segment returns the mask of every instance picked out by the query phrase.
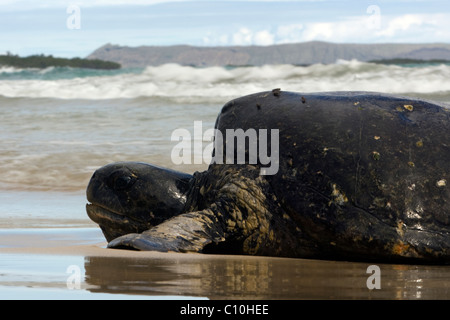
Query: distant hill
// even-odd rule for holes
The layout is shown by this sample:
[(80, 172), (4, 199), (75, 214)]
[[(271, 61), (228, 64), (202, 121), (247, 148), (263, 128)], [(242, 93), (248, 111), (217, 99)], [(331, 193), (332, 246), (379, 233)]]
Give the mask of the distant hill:
[(433, 44), (340, 44), (315, 41), (302, 43), (265, 46), (233, 46), (211, 47), (200, 47), (183, 45), (167, 46), (150, 46), (130, 47), (107, 44), (99, 48), (89, 55), (86, 59), (98, 59), (116, 62), (125, 67), (134, 67), (155, 66), (167, 63), (177, 63), (181, 65), (204, 66), (242, 66), (251, 65), (258, 66), (266, 64), (283, 64), (306, 65), (318, 63), (328, 64), (333, 63), (340, 59), (347, 60), (356, 59), (360, 61), (365, 61), (404, 58), (405, 59), (428, 60), (450, 60), (450, 44), (439, 43)]
[(41, 68), (41, 69), (49, 67), (70, 67), (77, 68), (100, 69), (118, 69), (122, 66), (115, 62), (105, 61), (97, 59), (86, 59), (74, 58), (70, 59), (62, 58), (57, 58), (52, 56), (38, 55), (34, 55), (26, 57), (20, 57), (16, 55), (6, 54), (8, 55), (0, 55), (0, 66), (7, 66), (23, 68)]

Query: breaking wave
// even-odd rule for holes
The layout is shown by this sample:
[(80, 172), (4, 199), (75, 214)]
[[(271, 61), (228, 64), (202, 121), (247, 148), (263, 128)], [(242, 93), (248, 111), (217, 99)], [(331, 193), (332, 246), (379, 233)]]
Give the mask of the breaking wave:
[(434, 65), (410, 67), (380, 65), (353, 61), (340, 61), (332, 65), (295, 66), (291, 65), (269, 65), (257, 67), (217, 67), (199, 68), (170, 64), (154, 67), (108, 71), (65, 68), (23, 69), (0, 67), (0, 113), (1, 117), (0, 144), (0, 190), (41, 190), (83, 192), (94, 170), (101, 166), (114, 161), (143, 161), (190, 173), (204, 170), (206, 165), (175, 165), (171, 160), (171, 150), (178, 143), (171, 140), (171, 134), (175, 129), (184, 128), (191, 131), (195, 121), (202, 120), (204, 130), (213, 127), (218, 113), (223, 105), (232, 98), (276, 88), (288, 91), (312, 92), (323, 91), (356, 90), (379, 91), (417, 96), (450, 102), (450, 65)]
[(417, 95), (450, 96), (450, 65), (428, 65), (412, 67), (367, 63), (353, 60), (351, 61), (338, 61), (334, 64), (328, 65), (317, 64), (309, 66), (279, 65), (272, 65), (241, 67), (208, 67), (202, 68), (172, 64), (142, 68), (114, 70), (110, 71), (66, 68), (28, 69), (0, 68), (0, 95), (7, 97), (76, 99), (89, 99), (93, 100), (146, 97), (157, 97), (185, 102), (201, 100), (225, 102), (226, 100), (247, 94), (279, 88), (286, 91), (313, 92), (324, 91), (375, 91), (398, 94), (413, 93)]

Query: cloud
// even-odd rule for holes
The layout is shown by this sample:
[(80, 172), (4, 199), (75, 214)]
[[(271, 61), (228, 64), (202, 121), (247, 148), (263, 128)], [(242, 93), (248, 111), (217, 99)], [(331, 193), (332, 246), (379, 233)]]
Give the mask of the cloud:
[(302, 32), (304, 28), (304, 24), (289, 24), (287, 25), (282, 25), (278, 26), (276, 34), (276, 42), (279, 43), (292, 43), (301, 41)]
[(450, 14), (407, 14), (396, 16), (390, 16), (381, 14), (375, 21), (373, 15), (350, 17), (342, 21), (326, 22), (318, 22), (306, 24), (302, 34), (303, 41), (322, 40), (340, 42), (383, 42), (387, 41), (406, 42), (445, 42), (450, 41)]
[(336, 29), (340, 29), (342, 33), (342, 28), (344, 25), (337, 23), (311, 23), (307, 25), (306, 24), (302, 37), (304, 41), (321, 40), (332, 40), (336, 38), (340, 33), (336, 33)]
[[(51, 8), (56, 9), (61, 8), (65, 8), (71, 5), (76, 5), (83, 8), (98, 7), (127, 6), (145, 6), (163, 3), (168, 3), (175, 2), (174, 0), (59, 0), (47, 1), (25, 0), (2, 0), (2, 4), (0, 6), (0, 11), (24, 11), (40, 9), (47, 9)], [(193, 0), (176, 0), (176, 2), (186, 2)]]
[(267, 29), (259, 29), (253, 30), (248, 27), (242, 27), (230, 34), (216, 34), (209, 32), (203, 39), (203, 43), (206, 45), (238, 45), (236, 46), (253, 45), (264, 46), (283, 43), (292, 43), (301, 41), (301, 31), (303, 27), (301, 24), (293, 24), (289, 25), (281, 25), (273, 30)]
[(336, 21), (325, 21), (307, 22), (300, 24), (281, 24), (275, 27), (260, 29), (247, 26), (231, 32), (217, 35), (211, 33), (205, 39), (205, 44), (214, 45), (266, 45), (290, 43), (309, 41), (354, 42), (354, 43), (387, 42), (450, 42), (450, 14), (406, 14), (397, 16), (377, 15), (369, 14), (350, 17)]
[[(274, 40), (275, 36), (271, 32), (267, 30), (252, 31), (248, 28), (241, 28), (230, 36), (232, 46), (233, 45), (254, 45), (263, 46), (270, 45), (274, 44)], [(221, 43), (226, 39), (230, 38), (228, 37), (223, 35), (219, 38)]]
[[(77, 5), (84, 8), (93, 7), (129, 6), (146, 6), (165, 3), (188, 2), (196, 2), (196, 0), (50, 0), (46, 1), (26, 0), (1, 0), (0, 11), (27, 10), (50, 8), (57, 8), (66, 7), (70, 5)], [(305, 2), (320, 2), (325, 0), (238, 0), (237, 3), (242, 2), (242, 3), (251, 2)], [(210, 0), (207, 2), (221, 2), (224, 0)]]
[(404, 33), (409, 31), (418, 27), (422, 27), (428, 21), (432, 21), (429, 16), (423, 15), (411, 14), (407, 14), (402, 16), (391, 19), (388, 23), (387, 27), (377, 32), (377, 35), (380, 36), (392, 37), (397, 35), (400, 33)]
[(263, 30), (255, 33), (253, 39), (253, 43), (256, 45), (264, 46), (266, 45), (270, 45), (274, 44), (274, 35), (270, 33), (270, 32), (266, 30)]
[(253, 44), (253, 33), (250, 29), (246, 28), (241, 28), (231, 36), (233, 46), (234, 45), (249, 45)]

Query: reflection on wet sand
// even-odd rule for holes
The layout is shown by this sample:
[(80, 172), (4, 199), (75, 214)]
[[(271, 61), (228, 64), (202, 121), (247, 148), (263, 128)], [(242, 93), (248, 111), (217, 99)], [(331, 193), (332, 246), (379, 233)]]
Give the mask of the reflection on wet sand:
[(155, 295), (172, 295), (206, 297), (213, 299), (450, 299), (450, 266), (399, 265), (379, 264), (380, 270), (381, 289), (368, 289), (366, 282), (371, 273), (366, 273), (370, 263), (354, 263), (348, 262), (256, 257), (170, 254), (166, 257), (145, 258), (86, 256), (85, 261), (85, 279), (90, 291), (96, 292)]

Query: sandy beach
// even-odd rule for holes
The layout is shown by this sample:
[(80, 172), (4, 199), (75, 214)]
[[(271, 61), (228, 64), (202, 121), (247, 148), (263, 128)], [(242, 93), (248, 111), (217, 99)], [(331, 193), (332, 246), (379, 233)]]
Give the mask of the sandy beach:
[(200, 299), (450, 299), (450, 268), (446, 266), (401, 265), (379, 264), (381, 289), (369, 289), (367, 282), (372, 273), (367, 273), (370, 263), (364, 263), (259, 257), (143, 252), (107, 249), (100, 230), (94, 227), (78, 228), (0, 229), (0, 299)]

